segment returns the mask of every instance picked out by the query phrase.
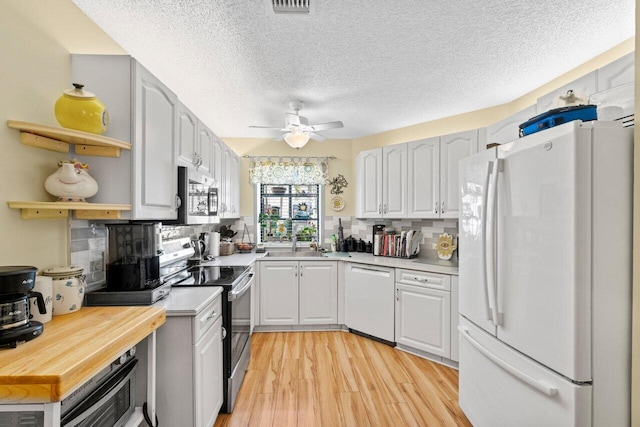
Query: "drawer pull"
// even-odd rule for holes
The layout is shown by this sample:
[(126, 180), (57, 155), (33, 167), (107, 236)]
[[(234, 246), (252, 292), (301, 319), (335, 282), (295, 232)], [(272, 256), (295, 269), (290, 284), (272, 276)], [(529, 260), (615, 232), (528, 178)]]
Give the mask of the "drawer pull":
[(215, 318), (217, 314), (215, 310), (210, 314), (212, 315), (210, 315), (206, 318), (207, 320)]

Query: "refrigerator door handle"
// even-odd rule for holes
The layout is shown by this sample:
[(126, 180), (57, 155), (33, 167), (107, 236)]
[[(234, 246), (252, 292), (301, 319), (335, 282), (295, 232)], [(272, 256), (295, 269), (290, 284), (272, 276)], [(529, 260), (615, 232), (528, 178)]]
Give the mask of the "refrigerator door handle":
[(557, 395), (558, 389), (544, 382), (531, 377), (525, 373), (519, 370), (505, 361), (496, 356), (489, 350), (476, 341), (469, 333), (467, 328), (459, 324), (458, 329), (461, 335), (477, 350), (499, 367), (513, 376), (517, 378), (539, 391), (550, 397)]
[[(496, 302), (495, 281), (495, 235), (494, 231), (495, 223), (495, 199), (496, 193), (491, 191), (494, 187), (494, 180), (497, 187), (497, 166), (498, 160), (492, 162), (488, 162), (483, 197), (483, 208), (484, 210), (482, 220), (483, 231), (482, 254), (483, 280), (487, 293), (489, 310), (488, 317), (493, 322), (494, 326), (498, 326), (498, 314)], [(490, 192), (493, 197), (489, 197)], [(487, 220), (491, 216), (491, 221)], [(489, 245), (489, 250), (486, 249)]]

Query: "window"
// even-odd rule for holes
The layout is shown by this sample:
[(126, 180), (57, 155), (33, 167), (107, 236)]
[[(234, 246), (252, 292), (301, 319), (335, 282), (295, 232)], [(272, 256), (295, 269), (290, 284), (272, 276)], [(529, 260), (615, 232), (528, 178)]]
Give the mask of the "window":
[(258, 199), (256, 205), (259, 210), (257, 217), (258, 223), (257, 239), (259, 243), (266, 243), (270, 242), (277, 243), (289, 242), (294, 234), (299, 242), (320, 241), (320, 237), (322, 209), (322, 186), (317, 184), (309, 185), (267, 184), (256, 184)]

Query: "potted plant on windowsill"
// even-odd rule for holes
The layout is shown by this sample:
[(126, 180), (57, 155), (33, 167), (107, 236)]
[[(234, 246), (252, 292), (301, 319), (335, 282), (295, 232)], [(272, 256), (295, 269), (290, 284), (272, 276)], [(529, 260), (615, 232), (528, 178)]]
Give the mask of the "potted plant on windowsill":
[(315, 224), (310, 222), (306, 226), (301, 229), (296, 231), (296, 236), (298, 241), (312, 241), (313, 239), (317, 239), (317, 229)]

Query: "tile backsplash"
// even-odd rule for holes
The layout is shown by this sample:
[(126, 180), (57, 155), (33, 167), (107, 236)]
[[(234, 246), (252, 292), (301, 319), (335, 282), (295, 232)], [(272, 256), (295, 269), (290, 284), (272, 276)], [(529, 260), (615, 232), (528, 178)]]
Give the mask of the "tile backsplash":
[[(105, 223), (82, 220), (72, 220), (70, 230), (70, 259), (72, 265), (78, 265), (83, 268), (87, 283), (87, 291), (96, 290), (106, 282), (106, 269), (107, 233)], [(232, 220), (221, 220), (220, 224), (188, 226), (163, 226), (162, 231), (163, 240), (173, 239), (183, 237), (188, 237), (202, 233), (219, 229), (220, 225), (234, 225), (236, 221)]]
[(72, 220), (70, 232), (70, 259), (72, 265), (79, 265), (84, 269), (87, 285), (87, 291), (91, 291), (97, 289), (106, 279), (105, 262), (107, 241), (106, 234), (106, 228), (104, 224), (90, 223), (84, 220)]
[[(332, 233), (338, 235), (339, 219), (342, 219), (343, 232), (345, 238), (352, 236), (357, 239), (362, 239), (367, 242), (372, 240), (372, 225), (377, 224), (383, 224), (388, 227), (392, 227), (397, 231), (420, 230), (423, 235), (419, 257), (437, 258), (436, 245), (440, 234), (447, 233), (454, 236), (454, 244), (457, 244), (458, 232), (458, 221), (454, 219), (435, 219), (431, 220), (419, 219), (391, 220), (380, 220), (374, 219), (364, 220), (351, 217), (325, 216), (322, 222), (323, 231), (322, 236), (322, 246), (328, 249), (330, 245)], [(254, 217), (248, 216), (235, 221), (235, 229), (239, 231), (234, 240), (241, 241), (244, 224), (246, 224), (253, 242), (255, 238), (255, 226)], [(457, 249), (453, 255), (452, 261), (457, 261)]]
[[(332, 234), (338, 235), (339, 219), (342, 219), (344, 238), (351, 236), (357, 239), (362, 239), (367, 242), (372, 240), (372, 225), (377, 224), (383, 224), (389, 227), (394, 227), (396, 231), (420, 230), (423, 234), (423, 238), (419, 257), (438, 258), (435, 248), (440, 234), (447, 233), (454, 235), (454, 244), (457, 244), (458, 230), (458, 221), (454, 219), (442, 220), (438, 219), (430, 220), (362, 220), (351, 217), (325, 216), (322, 223), (323, 229), (322, 246), (329, 249)], [(99, 288), (106, 280), (106, 267), (107, 235), (104, 223), (81, 220), (71, 220), (70, 256), (71, 264), (83, 267), (89, 291)], [(253, 215), (235, 220), (221, 220), (220, 224), (185, 226), (163, 226), (162, 231), (163, 240), (187, 237), (210, 231), (218, 230), (221, 225), (231, 226), (237, 233), (233, 241), (242, 241), (245, 223), (252, 242), (255, 242), (255, 224)], [(453, 256), (452, 261), (457, 261), (457, 249)], [(245, 235), (245, 241), (250, 240)]]

